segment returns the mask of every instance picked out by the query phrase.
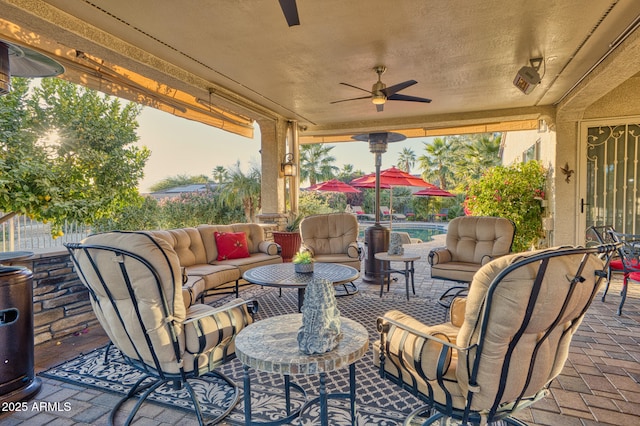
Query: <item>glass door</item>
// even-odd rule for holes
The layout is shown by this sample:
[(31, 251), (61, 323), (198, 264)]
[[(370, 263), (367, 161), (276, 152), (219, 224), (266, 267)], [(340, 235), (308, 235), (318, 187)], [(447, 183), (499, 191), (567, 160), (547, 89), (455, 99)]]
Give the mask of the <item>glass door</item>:
[(640, 233), (640, 223), (638, 217), (640, 194), (640, 118), (632, 123), (601, 124), (585, 123), (581, 126), (581, 137), (583, 141), (584, 155), (583, 159), (585, 182), (579, 203), (580, 220), (583, 233), (588, 226), (613, 226), (617, 231), (627, 233)]

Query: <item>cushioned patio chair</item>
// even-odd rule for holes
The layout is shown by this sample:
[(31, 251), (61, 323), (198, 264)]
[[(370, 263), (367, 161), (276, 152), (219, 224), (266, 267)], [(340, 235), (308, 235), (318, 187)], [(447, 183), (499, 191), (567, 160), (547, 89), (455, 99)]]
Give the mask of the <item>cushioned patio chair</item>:
[(383, 218), (387, 220), (391, 217), (395, 220), (406, 220), (406, 216), (404, 214), (396, 213), (392, 213), (389, 208), (389, 207), (385, 206), (381, 206), (380, 208), (380, 212)]
[(231, 380), (214, 369), (235, 357), (234, 339), (238, 332), (252, 322), (252, 313), (258, 305), (238, 299), (218, 308), (196, 303), (187, 309), (183, 303), (181, 270), (177, 255), (167, 242), (144, 233), (130, 232), (111, 232), (90, 236), (80, 243), (66, 244), (79, 277), (89, 291), (90, 300), (97, 318), (114, 345), (120, 350), (125, 360), (142, 373), (141, 378), (112, 410), (110, 418), (111, 424), (122, 405), (131, 398), (138, 398), (125, 423), (130, 424), (145, 399), (162, 385), (168, 384), (177, 389), (185, 388), (189, 394), (199, 423), (204, 425), (204, 418), (196, 395), (189, 380), (194, 378), (215, 377), (230, 388), (232, 399), (218, 408), (221, 413), (213, 422), (218, 422), (232, 410), (239, 400), (238, 388)]
[(363, 206), (352, 206), (353, 213), (355, 213), (357, 217), (358, 220), (368, 220), (372, 221), (375, 220), (375, 215), (367, 214), (362, 207)]
[[(315, 262), (324, 263), (335, 263), (350, 266), (360, 271), (361, 267), (361, 250), (357, 242), (359, 229), (356, 217), (349, 213), (333, 213), (308, 216), (304, 218), (300, 225), (300, 231), (302, 239), (301, 249), (312, 253)], [(351, 294), (358, 290), (352, 282), (349, 286), (344, 285), (345, 294)]]
[(431, 277), (467, 284), (463, 286), (455, 286), (447, 290), (440, 298), (439, 303), (448, 307), (451, 299), (466, 292), (468, 284), (472, 281), (474, 275), (483, 265), (496, 258), (510, 253), (515, 233), (515, 224), (508, 219), (497, 217), (463, 216), (452, 219), (447, 227), (446, 242), (446, 247), (438, 248), (431, 251), (428, 256), (428, 261), (431, 267)]
[(476, 273), (467, 298), (456, 298), (450, 308), (450, 322), (429, 326), (397, 310), (389, 311), (376, 322), (381, 339), (374, 345), (374, 361), (382, 377), (390, 380), (426, 402), (406, 419), (405, 424), (420, 424), (417, 417), (422, 417), (426, 425), (443, 418), (451, 418), (466, 424), (481, 424), (501, 420), (508, 424), (525, 425), (510, 415), (545, 397), (553, 379), (561, 373), (569, 352), (570, 342), (599, 288), (604, 275), (605, 261), (595, 254), (604, 251), (614, 251), (615, 247), (611, 245), (597, 248), (580, 248), (566, 247), (507, 255), (485, 265)]

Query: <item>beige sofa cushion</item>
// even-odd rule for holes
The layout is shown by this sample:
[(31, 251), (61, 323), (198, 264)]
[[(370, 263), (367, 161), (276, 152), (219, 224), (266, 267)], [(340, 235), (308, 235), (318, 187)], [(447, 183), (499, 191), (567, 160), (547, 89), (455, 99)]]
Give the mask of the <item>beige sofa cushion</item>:
[(185, 267), (199, 264), (208, 263), (205, 248), (200, 232), (195, 228), (178, 228), (180, 229), (163, 230), (147, 231), (149, 234), (167, 241), (173, 248), (179, 257), (181, 265)]

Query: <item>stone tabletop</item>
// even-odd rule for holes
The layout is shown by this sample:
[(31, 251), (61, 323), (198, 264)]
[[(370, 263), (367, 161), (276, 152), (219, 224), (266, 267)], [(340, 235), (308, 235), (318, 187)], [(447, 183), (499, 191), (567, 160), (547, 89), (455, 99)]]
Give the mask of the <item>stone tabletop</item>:
[(323, 354), (307, 355), (298, 350), (297, 332), (302, 324), (302, 314), (288, 314), (269, 318), (254, 323), (243, 329), (235, 338), (236, 355), (242, 363), (259, 371), (289, 375), (306, 374), (317, 374), (331, 371), (348, 366), (356, 361), (364, 355), (368, 349), (369, 339), (366, 329), (360, 323), (341, 316), (341, 336), (338, 344), (333, 350)]
[(261, 266), (247, 270), (243, 275), (243, 279), (255, 284), (279, 287), (304, 287), (315, 278), (320, 278), (329, 280), (336, 284), (341, 284), (355, 280), (359, 277), (359, 273), (355, 268), (345, 265), (329, 263), (314, 263), (314, 273), (299, 273), (295, 272), (293, 263), (281, 263), (276, 264)]
[(375, 258), (379, 260), (386, 261), (398, 261), (398, 262), (402, 261), (406, 262), (411, 261), (416, 261), (420, 259), (420, 256), (410, 255), (404, 254), (406, 255), (390, 255), (386, 252), (380, 252), (375, 254)]

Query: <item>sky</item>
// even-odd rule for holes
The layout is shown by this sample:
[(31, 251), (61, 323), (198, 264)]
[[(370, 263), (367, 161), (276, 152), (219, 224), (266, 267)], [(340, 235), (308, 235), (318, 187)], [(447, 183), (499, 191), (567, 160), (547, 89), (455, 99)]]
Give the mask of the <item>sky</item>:
[[(138, 119), (139, 127), (137, 131), (139, 137), (138, 146), (145, 146), (150, 149), (151, 155), (144, 170), (145, 177), (140, 181), (139, 190), (143, 193), (148, 192), (151, 186), (166, 178), (181, 175), (191, 176), (204, 174), (212, 179), (215, 166), (233, 167), (240, 160), (242, 171), (247, 171), (251, 165), (260, 165), (260, 133), (258, 128), (254, 133), (254, 138), (250, 139), (145, 106)], [(336, 147), (330, 152), (336, 159), (336, 165), (341, 168), (345, 164), (353, 164), (356, 170), (360, 169), (366, 173), (375, 172), (374, 155), (369, 152), (368, 144), (363, 142), (350, 142), (346, 143), (331, 144)], [(389, 144), (387, 152), (382, 155), (382, 171), (397, 163), (398, 156), (404, 147), (411, 147), (418, 157), (424, 153), (423, 143), (430, 138), (417, 138)]]

